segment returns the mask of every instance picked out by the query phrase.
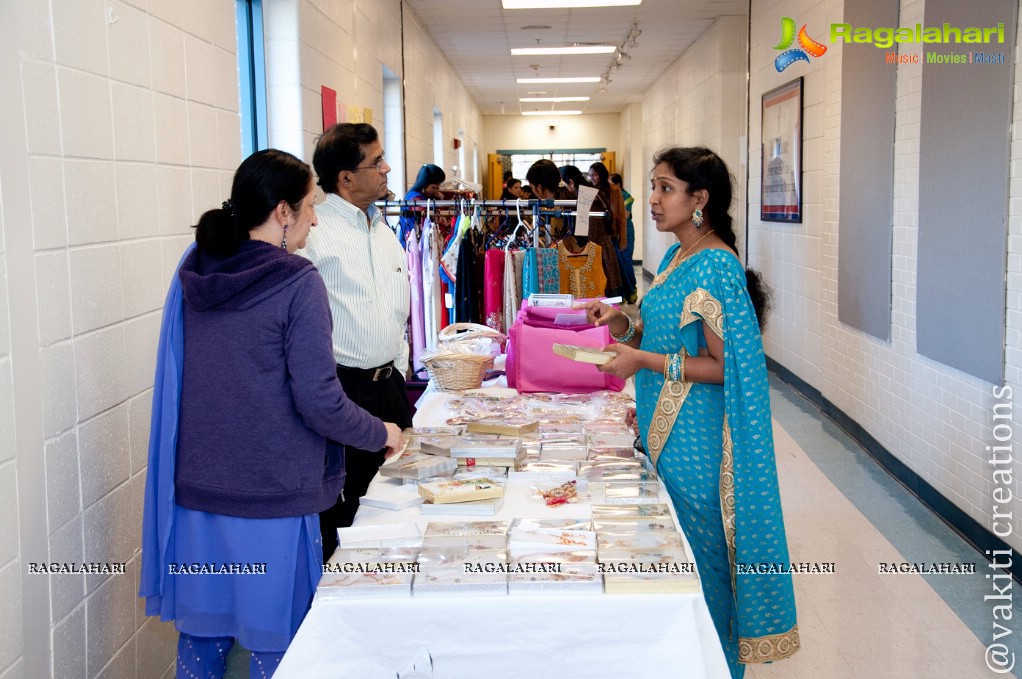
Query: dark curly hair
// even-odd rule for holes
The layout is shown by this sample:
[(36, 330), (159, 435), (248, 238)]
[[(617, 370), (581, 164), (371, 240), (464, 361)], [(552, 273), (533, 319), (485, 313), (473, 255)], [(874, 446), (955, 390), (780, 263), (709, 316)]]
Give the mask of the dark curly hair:
[[(689, 195), (701, 190), (707, 190), (709, 200), (703, 209), (705, 218), (718, 237), (737, 255), (736, 241), (737, 237), (733, 228), (733, 220), (729, 212), (733, 193), (733, 179), (726, 164), (716, 153), (705, 147), (675, 147), (658, 152), (653, 159), (654, 167), (662, 163), (669, 165), (675, 177), (687, 183)], [(765, 325), (766, 318), (771, 306), (771, 293), (759, 272), (746, 268), (747, 287), (761, 330)]]

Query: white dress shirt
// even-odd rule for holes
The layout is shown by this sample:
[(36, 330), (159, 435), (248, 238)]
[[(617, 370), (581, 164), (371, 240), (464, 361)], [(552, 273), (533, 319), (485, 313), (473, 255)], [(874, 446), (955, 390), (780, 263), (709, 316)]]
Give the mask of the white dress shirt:
[(374, 206), (369, 207), (370, 219), (357, 207), (331, 192), (316, 209), (318, 226), (312, 228), (305, 247), (297, 252), (312, 261), (321, 274), (327, 288), (333, 321), (333, 351), (338, 365), (355, 368), (373, 368), (393, 361), (402, 374), (407, 372), (408, 350), (406, 330), (410, 304), (410, 291), (407, 269), (407, 257), (396, 236)]

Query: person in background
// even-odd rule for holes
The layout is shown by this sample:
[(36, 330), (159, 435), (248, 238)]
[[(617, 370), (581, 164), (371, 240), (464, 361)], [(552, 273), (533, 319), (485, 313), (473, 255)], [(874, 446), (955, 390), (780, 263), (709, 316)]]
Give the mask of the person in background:
[(533, 200), (537, 198), (536, 194), (533, 191), (532, 187), (526, 184), (522, 184), (520, 187), (521, 199), (524, 200)]
[[(526, 178), (529, 183), (529, 187), (536, 198), (540, 200), (573, 200), (575, 197), (562, 182), (557, 166), (550, 159), (541, 159), (533, 163), (527, 172)], [(562, 219), (553, 218), (550, 224), (551, 232), (554, 238), (558, 240), (571, 233), (573, 227), (570, 218)]]
[(590, 166), (588, 176), (589, 182), (597, 189), (602, 200), (608, 206), (610, 215), (608, 223), (612, 239), (618, 245), (619, 249), (623, 249), (627, 243), (627, 219), (623, 196), (619, 188), (609, 182), (609, 173), (605, 165), (601, 162), (596, 162)]
[[(403, 198), (407, 201), (439, 200), (442, 196), (439, 188), (446, 178), (446, 174), (443, 169), (434, 164), (425, 164), (420, 168), (415, 182)], [(399, 236), (400, 244), (404, 249), (408, 233), (416, 227), (416, 214), (425, 211), (426, 207), (414, 207), (403, 209), (400, 221), (401, 230)]]
[(516, 179), (512, 177), (508, 179), (504, 190), (500, 198), (502, 200), (509, 200), (522, 199), (523, 197), (521, 180)]
[(318, 512), (332, 505), (344, 479), (344, 452), (340, 444), (398, 452), (401, 429), (374, 417), (348, 399), (335, 374), (331, 345), (330, 315), (324, 282), (311, 262), (292, 253), (303, 245), (316, 220), (311, 170), (293, 155), (272, 149), (257, 152), (242, 162), (235, 175), (229, 201), (203, 214), (196, 228), (196, 244), (183, 257), (165, 306), (158, 355), (143, 520), (143, 546), (139, 596), (146, 597), (145, 613), (174, 621), (178, 632), (177, 677), (224, 677), (228, 653), (236, 639), (251, 651), (250, 674), (271, 677), (307, 611), (323, 567)]
[[(369, 412), (404, 429), (412, 425), (405, 380), (409, 351), (406, 330), (410, 309), (410, 292), (406, 255), (397, 238), (373, 203), (386, 193), (388, 166), (376, 129), (365, 123), (342, 123), (329, 128), (318, 141), (312, 160), (326, 198), (317, 208), (319, 224), (299, 253), (310, 259), (322, 275), (327, 288), (333, 321), (333, 351), (338, 379), (349, 397)], [(381, 447), (369, 446), (350, 453), (344, 489), (334, 506), (320, 514), (324, 556), (329, 557), (337, 546), (336, 528), (351, 526), (361, 498), (385, 457)], [(436, 174), (426, 171), (426, 179), (436, 179)]]
[(626, 221), (626, 236), (625, 245), (620, 249), (623, 251), (628, 262), (634, 264), (635, 233), (632, 212), (632, 208), (635, 201), (634, 197), (627, 191), (623, 187), (623, 183), (621, 175), (616, 173), (609, 174), (610, 183), (619, 187), (622, 195), (627, 218)]
[[(573, 197), (577, 196), (579, 187), (582, 186), (592, 187), (585, 176), (576, 166), (570, 165), (565, 165), (560, 168), (559, 173), (564, 184), (569, 190)], [(604, 207), (601, 203), (599, 209), (602, 211)], [(596, 210), (596, 202), (592, 210)]]
[(603, 218), (589, 217), (588, 239), (600, 246), (604, 272), (607, 280), (604, 294), (609, 297), (614, 296), (626, 296), (625, 284), (617, 251), (618, 232), (613, 224), (613, 213), (605, 197), (599, 193), (598, 187), (593, 187), (577, 167), (572, 165), (567, 165), (560, 168), (560, 174), (573, 195), (577, 196), (580, 187), (597, 188), (597, 194), (590, 211), (604, 213)]
[[(800, 647), (795, 605), (775, 462), (768, 381), (761, 332), (770, 298), (757, 273), (745, 270), (739, 260), (731, 215), (732, 179), (726, 164), (708, 148), (670, 148), (655, 156), (649, 205), (658, 232), (672, 235), (678, 242), (668, 249), (641, 307), (641, 324), (634, 323), (624, 312), (596, 301), (583, 304), (590, 322), (607, 326), (617, 343), (603, 348), (617, 357), (598, 369), (625, 378), (635, 375), (638, 423), (642, 442), (670, 495), (698, 566), (703, 591), (733, 678), (741, 679), (746, 664), (776, 661), (794, 654)], [(776, 564), (779, 574), (764, 575), (741, 572), (735, 564)]]
[(627, 303), (634, 303), (637, 298), (637, 289), (635, 273), (631, 259), (626, 257), (623, 251), (628, 243), (628, 236), (627, 225), (629, 220), (621, 187), (612, 183), (609, 179), (610, 175), (605, 165), (601, 162), (595, 162), (589, 168), (589, 179), (598, 190), (610, 209), (609, 227), (612, 234), (612, 240), (616, 245), (616, 253), (622, 278), (622, 295)]

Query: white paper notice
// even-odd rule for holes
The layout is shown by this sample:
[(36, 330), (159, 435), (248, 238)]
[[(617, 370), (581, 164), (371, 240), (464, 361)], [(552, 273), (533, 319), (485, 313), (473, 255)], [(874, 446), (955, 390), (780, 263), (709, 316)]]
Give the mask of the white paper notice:
[(576, 224), (574, 234), (577, 236), (583, 236), (588, 237), (589, 231), (589, 214), (593, 203), (599, 191), (594, 187), (578, 186), (577, 213)]

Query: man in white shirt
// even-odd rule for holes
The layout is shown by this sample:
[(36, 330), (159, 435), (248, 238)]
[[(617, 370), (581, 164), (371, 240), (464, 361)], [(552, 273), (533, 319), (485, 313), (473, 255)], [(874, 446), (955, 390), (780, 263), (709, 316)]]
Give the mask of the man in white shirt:
[[(316, 207), (318, 227), (311, 232), (305, 248), (298, 252), (314, 262), (327, 287), (333, 322), (333, 347), (338, 377), (348, 397), (372, 414), (405, 428), (412, 425), (404, 374), (408, 364), (408, 346), (405, 335), (409, 313), (410, 295), (406, 254), (373, 202), (386, 196), (389, 171), (377, 131), (369, 124), (344, 123), (331, 127), (320, 137), (312, 161), (327, 199)], [(349, 448), (345, 451), (346, 477), (343, 493), (334, 507), (320, 514), (325, 559), (330, 557), (337, 544), (336, 528), (351, 525), (360, 500), (384, 459), (384, 451), (368, 451)]]

